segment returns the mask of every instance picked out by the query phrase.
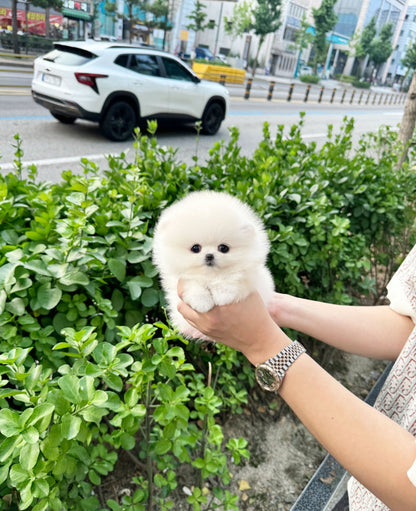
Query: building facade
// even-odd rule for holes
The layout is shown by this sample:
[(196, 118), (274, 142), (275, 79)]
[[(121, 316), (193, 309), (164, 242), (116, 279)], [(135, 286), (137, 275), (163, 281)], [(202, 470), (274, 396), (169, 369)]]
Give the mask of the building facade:
[(398, 88), (404, 87), (408, 87), (411, 79), (411, 75), (406, 67), (401, 62), (406, 53), (407, 49), (416, 42), (416, 0), (410, 0), (406, 13), (405, 12), (403, 23), (397, 39), (397, 43), (392, 54), (386, 78), (387, 83), (398, 86)]
[[(409, 0), (365, 0), (356, 4), (350, 0), (339, 0), (336, 5), (343, 4), (344, 12), (349, 17), (350, 21), (349, 30), (354, 26), (354, 20), (357, 20), (353, 33), (358, 36), (373, 17), (376, 22), (377, 35), (380, 31), (381, 27), (387, 23), (391, 23), (393, 28), (392, 47), (396, 48), (398, 39), (407, 10)], [(392, 56), (390, 56), (386, 63), (380, 69), (377, 76), (371, 76), (381, 83), (385, 83), (390, 67)], [(351, 55), (347, 59), (343, 74), (353, 74), (357, 61), (354, 55), (354, 51), (351, 51)], [(359, 10), (359, 3), (361, 3), (361, 9)]]

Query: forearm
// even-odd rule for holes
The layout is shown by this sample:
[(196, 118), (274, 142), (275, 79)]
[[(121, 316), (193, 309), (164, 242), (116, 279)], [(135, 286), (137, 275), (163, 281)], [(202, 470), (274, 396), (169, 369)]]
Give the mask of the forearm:
[(398, 314), (387, 306), (347, 306), (337, 305), (303, 299), (276, 293), (275, 298), (269, 308), (271, 315), (279, 325), (291, 328), (304, 333), (342, 350), (370, 357), (392, 360), (396, 358), (414, 327), (412, 320), (405, 316)]
[(315, 437), (350, 473), (394, 511), (415, 511), (416, 489), (408, 479), (406, 473), (416, 457), (416, 445), (412, 435), (393, 421), (369, 406), (344, 388), (309, 357), (305, 353), (288, 370), (279, 393)]
[[(282, 397), (321, 444), (351, 473), (394, 511), (415, 511), (416, 489), (407, 478), (407, 472), (416, 457), (416, 446), (413, 436), (394, 422), (360, 400), (343, 387), (306, 354), (302, 354), (289, 368), (279, 391)], [(254, 293), (243, 302), (215, 308), (207, 313), (198, 313), (181, 301), (177, 307), (190, 324), (206, 335), (241, 351), (253, 365), (257, 365), (276, 355), (291, 341), (270, 316), (258, 294)]]

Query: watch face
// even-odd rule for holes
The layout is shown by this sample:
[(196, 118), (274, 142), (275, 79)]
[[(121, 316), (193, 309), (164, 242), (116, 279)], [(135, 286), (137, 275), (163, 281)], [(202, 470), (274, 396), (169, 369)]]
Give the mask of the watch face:
[(261, 364), (256, 368), (255, 373), (257, 381), (261, 387), (267, 390), (272, 391), (276, 391), (280, 387), (281, 381), (278, 375), (274, 374), (269, 366), (265, 364)]

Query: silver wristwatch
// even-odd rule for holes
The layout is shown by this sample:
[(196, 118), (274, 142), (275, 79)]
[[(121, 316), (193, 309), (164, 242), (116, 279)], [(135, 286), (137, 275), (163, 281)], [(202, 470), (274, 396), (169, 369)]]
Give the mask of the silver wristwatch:
[(292, 363), (302, 354), (306, 352), (306, 350), (302, 344), (297, 341), (294, 341), (275, 356), (269, 359), (265, 362), (258, 365), (255, 370), (255, 374), (257, 381), (262, 388), (269, 391), (277, 391), (281, 385), (286, 372)]

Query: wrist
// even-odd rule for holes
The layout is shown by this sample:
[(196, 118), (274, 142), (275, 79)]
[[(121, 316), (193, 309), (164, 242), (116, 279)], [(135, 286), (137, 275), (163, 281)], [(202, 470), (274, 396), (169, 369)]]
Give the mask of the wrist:
[(292, 342), (290, 338), (275, 324), (273, 323), (271, 328), (264, 329), (257, 337), (255, 342), (246, 350), (243, 353), (250, 362), (255, 366), (264, 362), (273, 357)]
[(281, 327), (285, 327), (292, 328), (295, 321), (296, 315), (296, 311), (298, 306), (299, 298), (286, 294), (279, 293), (275, 293), (271, 302), (269, 303), (268, 308), (270, 314), (274, 321)]

